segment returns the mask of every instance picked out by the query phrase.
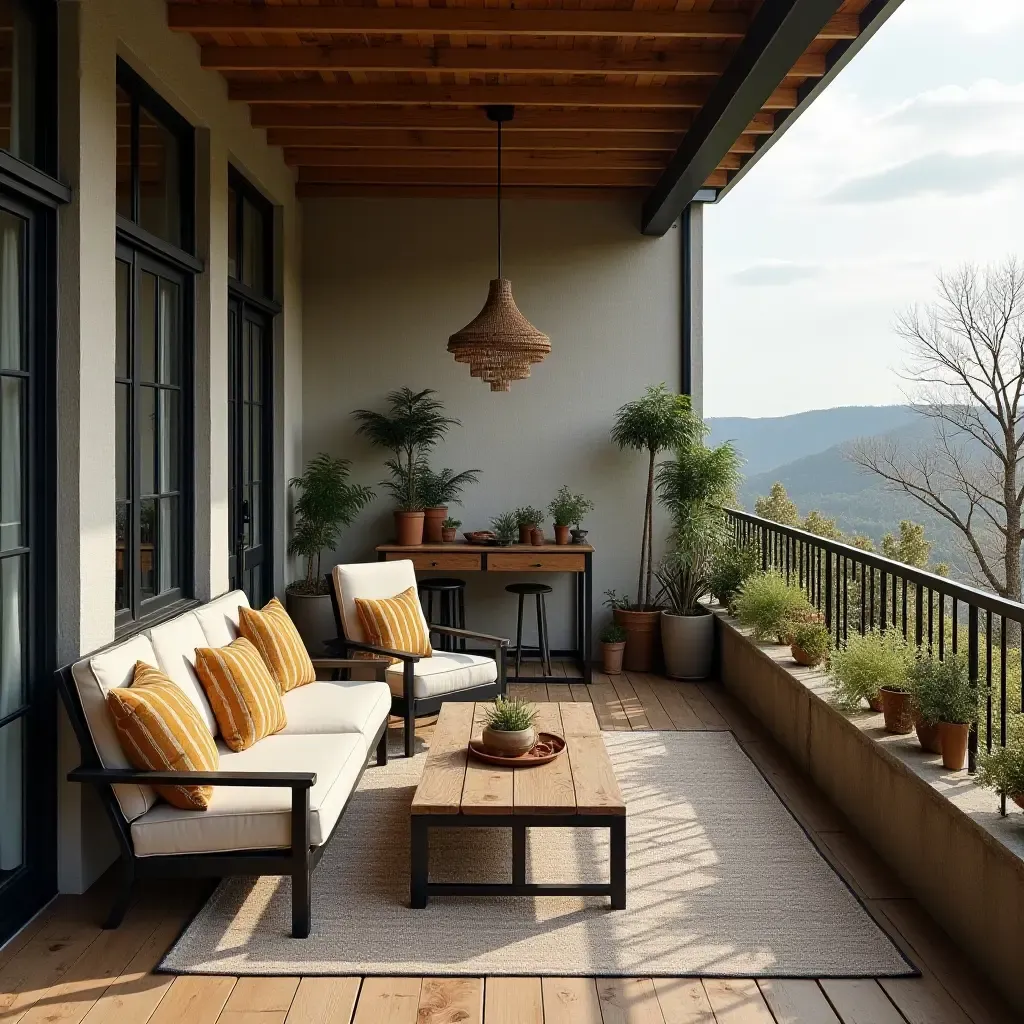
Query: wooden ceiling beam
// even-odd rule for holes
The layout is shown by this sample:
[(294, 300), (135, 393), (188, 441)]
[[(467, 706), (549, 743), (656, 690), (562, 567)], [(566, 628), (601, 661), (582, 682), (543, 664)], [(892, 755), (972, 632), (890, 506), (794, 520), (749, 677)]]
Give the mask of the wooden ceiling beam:
[[(391, 149), (349, 149), (341, 150), (288, 148), (283, 152), (287, 164), (304, 168), (319, 167), (373, 168), (378, 167), (439, 168), (472, 168), (496, 170), (497, 163), (495, 150)], [(503, 152), (502, 170), (537, 168), (583, 169), (644, 169), (659, 172), (664, 168), (666, 157), (662, 151), (642, 151), (510, 150)], [(734, 158), (738, 168), (739, 157)]]
[[(494, 187), (481, 185), (437, 186), (417, 185), (350, 185), (338, 183), (298, 183), (295, 194), (301, 199), (328, 198), (460, 198), (478, 198), (494, 201)], [(620, 201), (624, 198), (642, 199), (644, 189), (627, 187), (518, 186), (503, 188), (503, 198), (569, 201)]]
[[(564, 74), (652, 74), (668, 76), (716, 76), (723, 73), (730, 59), (730, 53), (699, 51), (659, 51), (606, 53), (591, 49), (496, 49), (480, 47), (406, 47), (402, 46), (346, 47), (302, 46), (267, 47), (207, 46), (202, 49), (202, 66), (210, 70), (295, 72), (316, 71), (412, 72), (441, 71), (479, 73)], [(809, 54), (801, 57), (789, 72), (798, 77), (819, 76), (825, 73), (824, 55)]]
[[(495, 150), (495, 133), (492, 125), (485, 131), (462, 131), (426, 129), (304, 128), (280, 128), (267, 130), (267, 140), (270, 145), (318, 149), (389, 148), (414, 150), (429, 149), (477, 149), (491, 151)], [(674, 151), (683, 132), (518, 131), (503, 133), (503, 148), (507, 151), (541, 149), (564, 150), (607, 150)], [(750, 151), (753, 152), (753, 137), (743, 136), (750, 141)]]
[[(509, 104), (518, 106), (666, 109), (700, 109), (708, 99), (709, 89), (702, 86), (683, 86), (659, 88), (626, 86), (483, 85), (351, 84), (300, 81), (296, 82), (231, 82), (228, 96), (233, 100), (255, 104), (277, 104), (384, 105), (419, 105), (484, 106), (490, 104)], [(764, 110), (792, 109), (797, 103), (797, 89), (782, 87), (774, 90), (761, 105)]]
[[(318, 182), (337, 182), (353, 184), (393, 184), (490, 185), (493, 193), (494, 185), (494, 173), (487, 168), (361, 167), (300, 167), (298, 180), (303, 183)], [(503, 172), (503, 185), (529, 185), (624, 186), (641, 187), (657, 181), (658, 171), (646, 169), (538, 168), (510, 168)]]

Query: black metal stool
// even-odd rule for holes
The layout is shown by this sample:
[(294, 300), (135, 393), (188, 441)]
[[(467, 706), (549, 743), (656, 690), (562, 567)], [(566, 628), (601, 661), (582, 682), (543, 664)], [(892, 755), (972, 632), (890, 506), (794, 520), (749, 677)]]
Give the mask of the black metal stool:
[(519, 678), (523, 647), (524, 598), (531, 595), (535, 596), (538, 634), (538, 647), (533, 649), (539, 654), (544, 672), (548, 676), (552, 675), (546, 613), (545, 595), (552, 593), (552, 587), (546, 584), (534, 583), (516, 583), (505, 586), (506, 592), (518, 595), (518, 606), (515, 663), (515, 676)]
[[(435, 624), (454, 628), (465, 629), (465, 593), (466, 581), (457, 578), (437, 577), (418, 581), (418, 589), (421, 599), (426, 598), (426, 618), (428, 623), (433, 623), (433, 597), (436, 592), (439, 600), (439, 618)], [(457, 640), (449, 636), (441, 635), (440, 649), (445, 651), (466, 650), (466, 639)]]

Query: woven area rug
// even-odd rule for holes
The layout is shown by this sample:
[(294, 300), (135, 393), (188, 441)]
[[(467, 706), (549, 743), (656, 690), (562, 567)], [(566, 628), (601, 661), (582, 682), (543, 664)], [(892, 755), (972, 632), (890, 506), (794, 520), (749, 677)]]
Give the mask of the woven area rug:
[[(290, 938), (290, 880), (277, 878), (229, 879), (222, 883), (162, 962), (160, 970), (181, 973), (248, 975), (469, 975), (839, 977), (906, 975), (916, 973), (826, 862), (731, 735), (725, 732), (604, 733), (628, 808), (628, 902), (626, 911), (609, 911), (606, 898), (434, 898), (425, 910), (409, 910), (409, 806), (426, 755), (393, 759), (385, 769), (370, 766), (313, 878), (313, 931), (306, 941)], [(539, 881), (607, 879), (607, 834), (596, 830), (532, 829), (528, 847), (528, 878)], [(512, 869), (509, 831), (434, 830), (431, 841), (431, 876), (437, 880), (509, 880)]]

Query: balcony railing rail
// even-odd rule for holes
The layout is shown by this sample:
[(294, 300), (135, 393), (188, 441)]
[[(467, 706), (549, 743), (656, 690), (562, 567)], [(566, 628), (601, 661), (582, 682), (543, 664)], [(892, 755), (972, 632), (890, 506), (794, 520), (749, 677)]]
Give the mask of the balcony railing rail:
[[(975, 772), (980, 738), (987, 749), (1006, 744), (1008, 717), (1021, 708), (1024, 690), (1020, 668), (1020, 638), (1024, 629), (1024, 605), (892, 559), (736, 509), (725, 509), (736, 541), (755, 548), (765, 571), (771, 569), (803, 588), (812, 604), (821, 613), (837, 647), (843, 644), (850, 633), (898, 628), (907, 640), (943, 659), (948, 651), (958, 653), (966, 642), (966, 658), (971, 685), (984, 685), (986, 696), (980, 721), (970, 732), (967, 770)], [(1005, 815), (1005, 796), (1001, 808)]]

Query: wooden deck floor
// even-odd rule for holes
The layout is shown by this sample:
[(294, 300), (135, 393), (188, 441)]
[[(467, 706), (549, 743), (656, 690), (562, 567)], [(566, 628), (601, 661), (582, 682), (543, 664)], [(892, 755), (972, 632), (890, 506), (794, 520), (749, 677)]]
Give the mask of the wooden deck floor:
[[(0, 952), (0, 1024), (385, 1024), (987, 1024), (1010, 1024), (1015, 1018), (967, 964), (963, 955), (859, 839), (846, 822), (739, 706), (713, 684), (681, 684), (651, 676), (632, 674), (612, 678), (597, 675), (589, 688), (568, 677), (565, 684), (519, 683), (512, 690), (533, 700), (592, 700), (604, 730), (730, 729), (825, 855), (861, 897), (869, 909), (922, 970), (922, 978), (801, 981), (545, 978), (245, 978), (157, 975), (150, 973), (209, 890), (195, 885), (162, 886), (143, 891), (120, 929), (106, 933), (97, 926), (107, 898), (102, 881), (83, 897), (62, 896)], [(426, 721), (419, 733), (428, 744), (432, 725)]]

